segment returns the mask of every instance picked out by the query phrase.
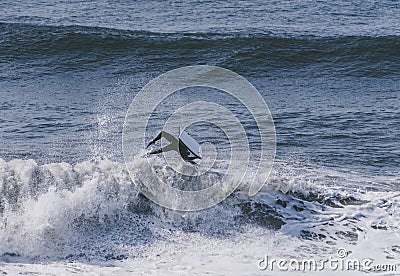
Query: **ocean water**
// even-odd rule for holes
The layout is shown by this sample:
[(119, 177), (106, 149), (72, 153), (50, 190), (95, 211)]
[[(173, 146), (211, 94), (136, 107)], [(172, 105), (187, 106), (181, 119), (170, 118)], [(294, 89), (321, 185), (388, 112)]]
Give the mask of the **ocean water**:
[[(396, 1), (245, 1), (47, 1), (21, 1), (0, 2), (0, 273), (11, 275), (20, 273), (46, 275), (205, 275), (281, 275), (286, 271), (260, 271), (257, 265), (261, 258), (313, 258), (320, 260), (338, 257), (337, 249), (346, 249), (349, 258), (371, 258), (375, 264), (393, 264), (397, 271), (381, 271), (378, 275), (397, 275), (400, 269), (400, 4)], [(277, 138), (276, 159), (269, 180), (256, 196), (250, 197), (242, 186), (222, 203), (200, 212), (180, 212), (162, 208), (141, 195), (125, 168), (122, 146), (122, 130), (126, 111), (139, 90), (152, 79), (170, 70), (189, 65), (213, 65), (229, 69), (248, 79), (260, 92), (268, 105), (274, 120)], [(250, 133), (254, 123), (235, 101), (214, 91), (191, 94), (183, 92), (166, 99), (158, 115), (165, 121), (175, 107), (206, 97), (244, 116), (244, 126)], [(214, 142), (223, 154), (228, 144), (217, 139), (221, 133), (214, 127), (199, 126), (203, 140)], [(354, 275), (373, 273), (329, 269), (313, 273), (324, 275)], [(135, 166), (137, 181), (146, 176), (144, 164), (139, 160)], [(149, 124), (148, 138), (160, 131), (157, 124)], [(187, 180), (176, 184), (192, 188), (203, 185)], [(165, 166), (161, 171), (165, 177), (176, 181)], [(250, 145), (257, 149), (257, 139), (250, 136)]]

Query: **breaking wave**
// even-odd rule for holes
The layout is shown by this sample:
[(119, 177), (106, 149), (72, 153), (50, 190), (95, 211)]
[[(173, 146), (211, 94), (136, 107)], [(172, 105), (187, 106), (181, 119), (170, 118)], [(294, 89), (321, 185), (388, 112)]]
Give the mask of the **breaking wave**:
[[(85, 161), (77, 164), (57, 163), (39, 165), (33, 160), (12, 160), (8, 162), (0, 160), (0, 258), (13, 258), (93, 260), (124, 259), (141, 255), (143, 246), (166, 238), (164, 232), (174, 230), (214, 237), (230, 237), (249, 227), (259, 227), (292, 235), (301, 239), (314, 239), (326, 245), (335, 245), (341, 242), (357, 242), (359, 236), (371, 230), (400, 233), (399, 217), (400, 193), (392, 188), (398, 179), (391, 178), (364, 177), (334, 170), (278, 161), (267, 185), (254, 197), (248, 198), (246, 187), (241, 187), (225, 201), (211, 208), (198, 212), (179, 212), (162, 208), (142, 196), (128, 175), (124, 164), (107, 160), (97, 161)], [(136, 182), (146, 175), (141, 164), (142, 159), (136, 165), (137, 169)], [(170, 172), (164, 167), (164, 173)], [(192, 185), (189, 180), (185, 185)]]

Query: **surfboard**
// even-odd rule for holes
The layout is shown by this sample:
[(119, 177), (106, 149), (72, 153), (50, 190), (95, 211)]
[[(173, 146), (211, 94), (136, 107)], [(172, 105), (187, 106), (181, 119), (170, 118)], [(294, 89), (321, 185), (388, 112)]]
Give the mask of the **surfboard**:
[(192, 154), (199, 158), (202, 158), (202, 152), (200, 144), (185, 131), (183, 129), (179, 136), (180, 143), (181, 142), (182, 142)]

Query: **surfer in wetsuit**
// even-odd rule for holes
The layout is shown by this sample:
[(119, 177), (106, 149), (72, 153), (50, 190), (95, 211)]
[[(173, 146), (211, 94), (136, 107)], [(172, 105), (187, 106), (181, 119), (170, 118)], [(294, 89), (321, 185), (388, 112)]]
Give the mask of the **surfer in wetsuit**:
[(148, 153), (148, 155), (162, 153), (160, 152), (176, 151), (179, 153), (183, 160), (198, 165), (193, 160), (202, 158), (193, 153), (183, 142), (181, 139), (177, 139), (172, 135), (167, 132), (163, 131), (162, 131), (151, 141), (150, 141), (146, 147), (146, 149), (151, 145), (156, 143), (156, 142), (162, 138), (163, 138), (167, 139), (170, 143), (170, 144), (164, 147), (157, 150), (154, 150)]

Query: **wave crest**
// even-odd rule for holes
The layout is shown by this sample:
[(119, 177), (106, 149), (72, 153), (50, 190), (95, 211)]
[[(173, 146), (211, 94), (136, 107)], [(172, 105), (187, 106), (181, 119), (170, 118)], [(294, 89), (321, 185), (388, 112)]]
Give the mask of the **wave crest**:
[[(377, 37), (357, 36), (322, 37), (306, 36), (288, 37), (257, 33), (252, 34), (232, 33), (154, 33), (150, 32), (121, 30), (97, 27), (71, 26), (48, 26), (11, 23), (0, 23), (0, 34), (3, 39), (0, 45), (0, 54), (5, 60), (31, 62), (33, 66), (41, 67), (48, 66), (59, 70), (84, 69), (91, 69), (101, 66), (107, 66), (112, 61), (129, 58), (135, 60), (135, 66), (153, 66), (163, 61), (174, 67), (182, 66), (180, 60), (185, 60), (185, 64), (213, 59), (217, 61), (219, 65), (240, 72), (266, 72), (278, 69), (305, 69), (309, 66), (316, 66), (321, 70), (332, 70), (340, 74), (360, 76), (373, 76), (378, 77), (396, 74), (400, 69), (400, 61), (399, 36), (381, 36)], [(125, 62), (129, 67), (133, 64), (127, 61), (119, 62), (121, 67)], [(120, 68), (123, 73), (129, 68)]]

